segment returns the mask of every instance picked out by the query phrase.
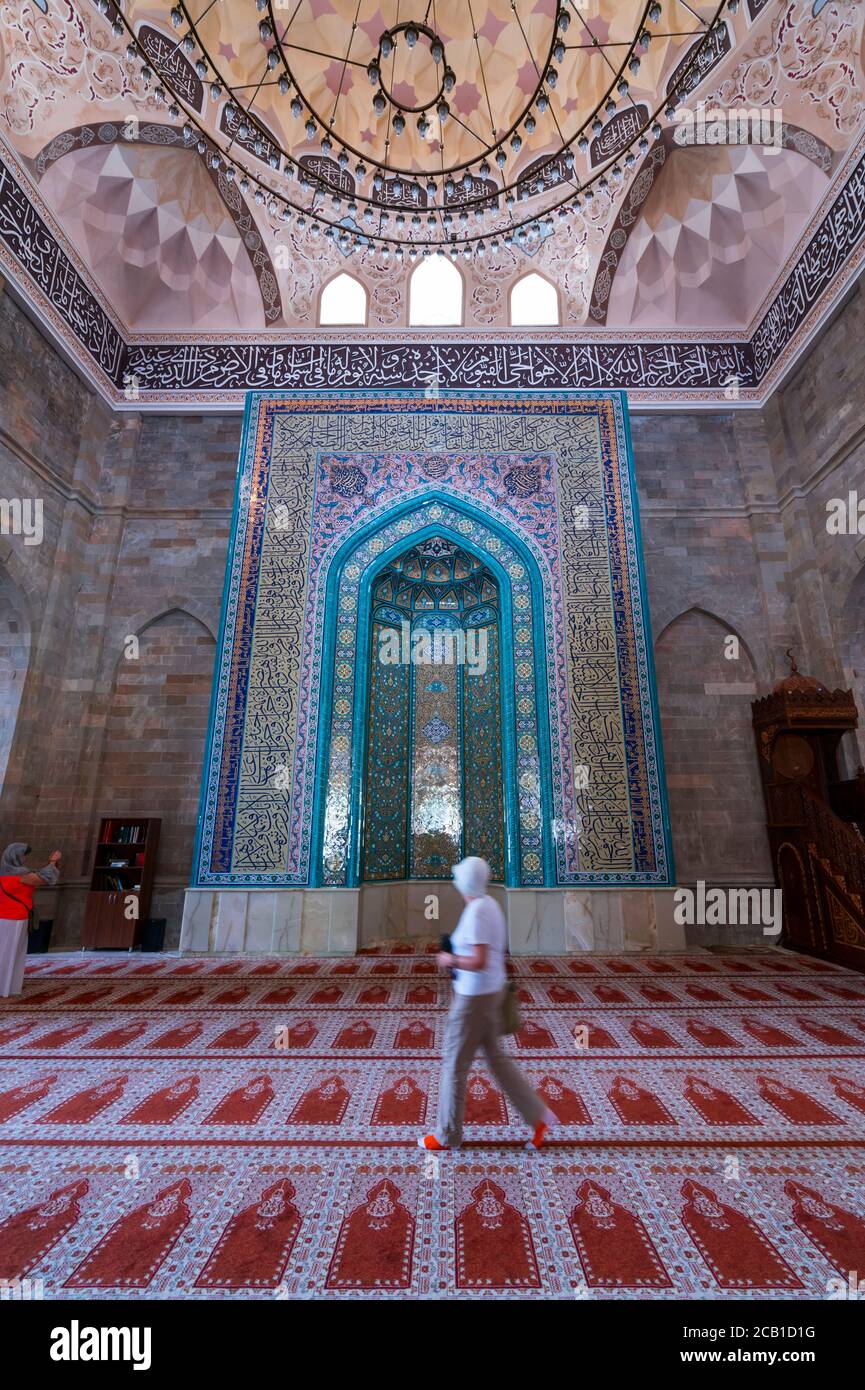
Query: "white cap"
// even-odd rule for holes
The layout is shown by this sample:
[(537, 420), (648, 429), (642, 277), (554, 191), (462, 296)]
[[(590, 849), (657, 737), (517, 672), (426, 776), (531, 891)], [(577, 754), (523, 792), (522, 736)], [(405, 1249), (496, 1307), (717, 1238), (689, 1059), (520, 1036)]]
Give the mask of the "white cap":
[(470, 856), (453, 866), (453, 879), (458, 890), (466, 897), (479, 897), (484, 895), (490, 878), (490, 867), (484, 859), (476, 856)]

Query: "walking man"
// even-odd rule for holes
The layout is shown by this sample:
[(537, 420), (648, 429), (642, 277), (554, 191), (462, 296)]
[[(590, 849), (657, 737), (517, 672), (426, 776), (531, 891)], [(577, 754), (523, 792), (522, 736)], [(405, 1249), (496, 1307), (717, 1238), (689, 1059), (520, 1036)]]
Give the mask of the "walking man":
[(497, 902), (486, 892), (491, 872), (485, 860), (472, 856), (453, 867), (454, 883), (467, 904), (451, 937), (452, 952), (439, 952), (437, 966), (453, 972), (453, 994), (445, 1033), (436, 1131), (418, 1138), (419, 1148), (438, 1151), (460, 1148), (469, 1068), (479, 1048), (483, 1049), (488, 1065), (499, 1085), (533, 1131), (529, 1147), (540, 1148), (550, 1125), (556, 1120), (513, 1061), (502, 1053), (499, 1046), (506, 981), (505, 959), (507, 935), (506, 920)]

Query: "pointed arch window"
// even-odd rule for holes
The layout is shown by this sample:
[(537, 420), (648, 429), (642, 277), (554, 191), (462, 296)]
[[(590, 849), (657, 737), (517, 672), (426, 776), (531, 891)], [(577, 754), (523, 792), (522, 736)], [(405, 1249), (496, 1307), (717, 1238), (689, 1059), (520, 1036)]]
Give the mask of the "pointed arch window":
[(438, 325), (461, 325), (463, 321), (463, 279), (457, 267), (443, 255), (435, 254), (422, 260), (412, 272), (409, 289), (409, 326)]
[(558, 294), (555, 287), (541, 275), (535, 272), (529, 272), (514, 283), (510, 295), (510, 322), (512, 326), (551, 326), (558, 325), (560, 321)]
[(367, 318), (367, 292), (363, 284), (356, 278), (346, 273), (340, 273), (327, 283), (321, 293), (319, 309), (319, 324), (323, 326), (332, 325), (365, 325)]

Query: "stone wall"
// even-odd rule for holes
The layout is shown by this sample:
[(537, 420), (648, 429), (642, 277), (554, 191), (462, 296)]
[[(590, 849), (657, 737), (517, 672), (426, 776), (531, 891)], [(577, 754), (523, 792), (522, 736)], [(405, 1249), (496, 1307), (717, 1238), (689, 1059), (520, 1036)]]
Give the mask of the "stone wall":
[(720, 884), (767, 884), (772, 876), (750, 717), (750, 702), (772, 684), (775, 648), (785, 633), (783, 602), (775, 601), (771, 620), (765, 594), (778, 520), (754, 510), (749, 498), (760, 488), (752, 472), (767, 450), (758, 419), (732, 412), (656, 413), (634, 416), (633, 434), (672, 830), (677, 879), (686, 884), (701, 878)]
[(150, 915), (165, 918), (175, 932), (191, 863), (215, 650), (214, 636), (197, 620), (178, 608), (156, 619), (140, 633), (135, 659), (120, 655), (108, 704), (97, 782), (97, 819), (103, 814), (157, 817), (161, 819), (158, 880)]
[[(828, 683), (854, 687), (860, 710), (865, 712), (865, 508), (859, 531), (834, 534), (827, 527), (829, 503), (853, 495), (865, 504), (865, 294), (858, 286), (790, 381), (765, 409), (766, 428), (785, 537), (791, 608), (795, 623), (794, 644), (801, 657), (800, 665)], [(848, 736), (846, 751), (849, 772), (865, 759), (865, 730), (859, 728), (858, 741)]]
[[(183, 889), (188, 880), (241, 422), (240, 415), (114, 415), (88, 390), (8, 296), (0, 293), (0, 496), (43, 499), (44, 540), (28, 547), (21, 536), (0, 536), (0, 770), (6, 756), (0, 823), (5, 839), (27, 839), (40, 857), (58, 845), (64, 852), (62, 888), (40, 895), (39, 915), (55, 917), (55, 944), (79, 941), (87, 877), (99, 815), (133, 813), (162, 815), (163, 831), (152, 914), (169, 919), (168, 944), (178, 941)], [(865, 300), (856, 292), (794, 377), (763, 411), (649, 412), (633, 416), (633, 435), (678, 880), (750, 885), (770, 882), (771, 872), (750, 722), (750, 702), (785, 672), (784, 648), (793, 646), (805, 671), (865, 690), (865, 537), (828, 535), (825, 502), (858, 487), (865, 498), (865, 403), (859, 389), (865, 357)]]
[[(184, 890), (189, 878), (208, 705), (241, 426), (240, 417), (115, 415), (79, 380), (6, 293), (0, 295), (0, 496), (43, 501), (44, 540), (29, 546), (21, 535), (0, 536), (0, 755), (5, 731), (13, 726), (0, 805), (0, 830), (6, 841), (26, 839), (39, 859), (58, 846), (64, 851), (62, 887), (37, 895), (37, 914), (55, 919), (54, 944), (78, 944), (98, 820), (102, 815), (128, 813), (162, 816), (163, 829), (151, 915), (168, 919), (168, 944), (178, 942)], [(22, 643), (30, 647), (26, 678), (22, 681)]]
[[(74, 878), (80, 874), (82, 846), (77, 771), (89, 715), (89, 689), (93, 683), (93, 654), (83, 649), (75, 629), (80, 592), (88, 589), (100, 560), (90, 542), (96, 518), (99, 470), (112, 429), (111, 412), (85, 387), (5, 293), (0, 293), (0, 494), (5, 498), (42, 505), (44, 534), (40, 544), (29, 545), (21, 535), (0, 535), (0, 566), (6, 613), (15, 612), (26, 633), (29, 656), (26, 679), (9, 680), (7, 668), (0, 697), (4, 724), (11, 725), (0, 813), (0, 829), (5, 840), (28, 840), (40, 857), (58, 845), (68, 851), (64, 871)], [(49, 916), (54, 911), (51, 895), (43, 895), (38, 905)]]

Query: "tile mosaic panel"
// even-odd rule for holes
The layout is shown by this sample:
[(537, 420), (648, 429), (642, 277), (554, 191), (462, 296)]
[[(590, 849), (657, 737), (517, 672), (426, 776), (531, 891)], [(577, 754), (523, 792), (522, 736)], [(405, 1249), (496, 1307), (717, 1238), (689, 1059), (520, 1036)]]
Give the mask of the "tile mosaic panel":
[(493, 572), (501, 593), (502, 740), (508, 832), (505, 855), (509, 883), (609, 885), (669, 883), (671, 870), (635, 498), (623, 397), (614, 394), (551, 391), (441, 392), (434, 400), (414, 391), (253, 393), (248, 404), (203, 794), (196, 881), (201, 885), (353, 884), (358, 878), (363, 781), (356, 738), (368, 705), (370, 595), (377, 576), (391, 558), (425, 536), (444, 535)]

